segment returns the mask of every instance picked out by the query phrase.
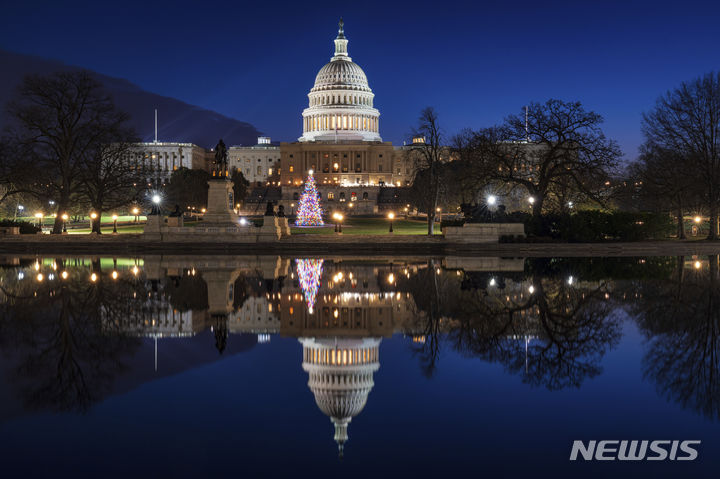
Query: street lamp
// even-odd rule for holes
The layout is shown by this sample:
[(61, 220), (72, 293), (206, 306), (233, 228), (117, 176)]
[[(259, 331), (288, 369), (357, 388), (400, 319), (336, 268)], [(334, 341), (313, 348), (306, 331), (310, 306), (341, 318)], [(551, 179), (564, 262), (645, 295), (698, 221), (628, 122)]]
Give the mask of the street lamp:
[(93, 232), (93, 227), (94, 221), (98, 218), (98, 214), (95, 212), (91, 212), (90, 217), (91, 219), (90, 223), (91, 233)]
[(487, 203), (490, 207), (491, 206), (495, 205), (497, 200), (496, 196), (492, 195), (489, 195), (487, 198)]
[(390, 221), (389, 232), (389, 233), (393, 233), (393, 221), (395, 217), (395, 213), (391, 212), (387, 214)]
[(699, 224), (702, 220), (703, 219), (699, 216), (695, 216), (694, 221), (694, 222)]
[(113, 224), (113, 234), (117, 234), (117, 226), (118, 216), (117, 214), (113, 214), (112, 216)]
[(132, 212), (135, 218), (134, 217), (134, 221), (136, 224), (139, 220), (139, 215), (140, 211), (138, 207), (133, 207)]
[(43, 213), (41, 212), (39, 212), (34, 215), (35, 217), (38, 221), (38, 227), (40, 227), (42, 232), (42, 225)]
[(337, 213), (337, 212), (333, 214), (333, 218), (335, 221), (335, 232), (339, 234), (342, 234), (342, 225), (343, 215), (340, 213)]
[(22, 212), (24, 210), (24, 206), (18, 203), (16, 206), (14, 217), (14, 220), (17, 220), (18, 211)]
[(528, 201), (531, 205), (535, 203), (535, 198), (532, 196), (531, 195), (528, 199)]
[(67, 213), (63, 213), (61, 217), (63, 221), (63, 228), (62, 232), (65, 233), (67, 233), (67, 222), (69, 218), (68, 214)]

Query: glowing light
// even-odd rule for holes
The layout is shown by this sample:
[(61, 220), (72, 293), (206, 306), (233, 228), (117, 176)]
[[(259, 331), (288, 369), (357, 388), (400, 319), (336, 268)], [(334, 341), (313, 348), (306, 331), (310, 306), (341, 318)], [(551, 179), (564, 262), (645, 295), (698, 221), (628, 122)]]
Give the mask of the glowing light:
[(69, 275), (67, 271), (62, 271), (60, 275), (63, 280), (67, 279)]
[(530, 204), (534, 204), (536, 200), (535, 199), (533, 196), (530, 196), (528, 199), (528, 200)]
[(493, 204), (494, 206), (497, 200), (496, 196), (492, 195), (489, 195), (487, 198), (487, 204), (492, 206)]
[(113, 271), (111, 275), (112, 279), (116, 280), (118, 277), (118, 273), (117, 271)]
[(43, 218), (43, 213), (37, 212), (34, 216), (39, 219)]
[(567, 281), (568, 285), (572, 285), (574, 281), (574, 279), (572, 275), (570, 276), (569, 276)]
[(96, 282), (98, 278), (96, 273), (92, 273), (90, 277), (90, 279), (92, 282)]
[(324, 224), (322, 217), (323, 213), (320, 203), (317, 189), (313, 173), (311, 169), (305, 182), (305, 186), (299, 202), (296, 221), (295, 224), (298, 226), (323, 226)]
[(245, 226), (249, 223), (248, 222), (245, 218), (241, 218), (239, 222), (241, 224), (239, 225)]
[(529, 293), (532, 294), (534, 293), (535, 289), (533, 285), (530, 285), (528, 289)]
[(389, 283), (393, 283), (395, 282), (395, 278), (393, 273), (390, 273), (387, 278), (387, 282)]
[(156, 194), (152, 196), (152, 202), (156, 204), (158, 204), (161, 202), (161, 198), (160, 195)]
[(139, 213), (139, 209), (136, 207), (132, 209), (132, 211), (133, 215), (137, 216)]
[(98, 216), (97, 213), (93, 212), (90, 214), (90, 218), (94, 220), (95, 218), (96, 220)]
[(132, 269), (132, 273), (136, 276), (137, 276), (139, 272), (139, 268), (135, 265)]
[(34, 264), (34, 268), (37, 272), (40, 268), (40, 265), (39, 261), (36, 261)]
[(491, 278), (489, 284), (490, 286), (494, 286), (496, 285), (496, 281), (495, 278)]
[(699, 261), (695, 261), (694, 264), (694, 268), (696, 269), (700, 269), (702, 267), (702, 263)]
[(113, 214), (112, 216), (112, 220), (115, 221), (119, 220), (118, 219), (118, 215), (117, 214)]
[(63, 213), (65, 214), (62, 214), (61, 218), (65, 221), (66, 221), (70, 218), (69, 217), (67, 213)]
[(694, 221), (696, 223), (700, 223), (702, 220), (703, 219), (699, 216), (695, 216)]
[(388, 217), (391, 221), (392, 220), (395, 218), (395, 214), (393, 212), (389, 212), (391, 213), (388, 213)]
[(321, 283), (323, 259), (296, 259), (296, 268), (301, 288), (306, 301), (309, 313), (313, 315), (317, 294)]
[(36, 278), (38, 282), (42, 282), (44, 278), (43, 274), (42, 273), (38, 273), (36, 277)]

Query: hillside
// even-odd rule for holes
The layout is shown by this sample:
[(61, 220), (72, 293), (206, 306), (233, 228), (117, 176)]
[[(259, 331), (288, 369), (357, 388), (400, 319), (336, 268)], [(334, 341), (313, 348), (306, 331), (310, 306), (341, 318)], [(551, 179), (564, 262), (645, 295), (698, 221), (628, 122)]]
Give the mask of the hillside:
[[(177, 141), (190, 142), (205, 147), (213, 147), (221, 137), (229, 145), (254, 145), (260, 132), (252, 125), (182, 101), (149, 92), (126, 80), (107, 76), (94, 72), (90, 72), (104, 85), (113, 96), (117, 106), (130, 114), (132, 125), (142, 140), (152, 141), (154, 134), (154, 109), (158, 109), (159, 121), (158, 137), (160, 141)], [(0, 127), (8, 120), (4, 106), (14, 95), (16, 88), (27, 74), (48, 74), (61, 70), (77, 70), (81, 67), (71, 66), (52, 60), (0, 50), (0, 69), (3, 73), (0, 77), (0, 104), (3, 108), (0, 112)]]

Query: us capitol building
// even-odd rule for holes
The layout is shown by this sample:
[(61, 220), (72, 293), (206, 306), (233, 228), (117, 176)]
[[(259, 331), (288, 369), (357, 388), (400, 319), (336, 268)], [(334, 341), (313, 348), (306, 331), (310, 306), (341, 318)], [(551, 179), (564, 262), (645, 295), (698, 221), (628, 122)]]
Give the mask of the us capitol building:
[[(239, 169), (253, 186), (244, 206), (244, 214), (262, 213), (265, 203), (269, 200), (283, 205), (289, 214), (295, 211), (308, 171), (313, 170), (325, 211), (343, 210), (347, 213), (371, 214), (405, 206), (403, 190), (411, 184), (414, 174), (413, 161), (409, 155), (413, 145), (394, 147), (391, 142), (383, 142), (380, 133), (380, 112), (375, 106), (375, 97), (363, 69), (350, 57), (342, 19), (334, 43), (334, 55), (319, 71), (308, 94), (308, 106), (302, 113), (302, 136), (295, 142), (272, 143), (270, 137), (259, 137), (256, 146), (229, 146), (228, 151), (230, 169)], [(215, 152), (190, 143), (163, 143), (157, 141), (137, 144), (134, 153), (138, 167), (146, 173), (148, 186), (165, 186), (172, 172), (181, 167), (209, 170)], [(415, 137), (413, 143), (423, 141)]]

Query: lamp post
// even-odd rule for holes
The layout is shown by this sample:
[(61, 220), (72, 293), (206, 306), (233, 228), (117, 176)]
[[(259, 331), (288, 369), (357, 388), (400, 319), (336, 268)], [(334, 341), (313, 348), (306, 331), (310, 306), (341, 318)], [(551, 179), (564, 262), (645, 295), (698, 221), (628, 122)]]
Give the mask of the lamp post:
[(134, 221), (136, 224), (139, 220), (139, 215), (140, 211), (138, 207), (133, 207), (132, 212), (134, 216)]
[(112, 216), (113, 224), (113, 234), (117, 234), (117, 226), (118, 216), (117, 214), (113, 214)]
[(91, 219), (90, 224), (91, 234), (93, 231), (93, 226), (95, 221), (98, 217), (98, 214), (95, 212), (91, 212), (90, 217)]
[(34, 215), (38, 222), (38, 226), (42, 233), (42, 227), (43, 213), (41, 212), (39, 212)]
[(61, 216), (61, 217), (63, 221), (63, 227), (62, 232), (63, 234), (67, 234), (67, 222), (69, 218), (69, 216), (67, 213), (63, 213)]
[(337, 213), (337, 212), (333, 214), (333, 219), (335, 219), (335, 232), (339, 234), (342, 234), (342, 225), (343, 215), (340, 213)]
[(387, 214), (390, 221), (389, 232), (389, 233), (393, 233), (393, 221), (395, 217), (395, 213), (391, 212)]

